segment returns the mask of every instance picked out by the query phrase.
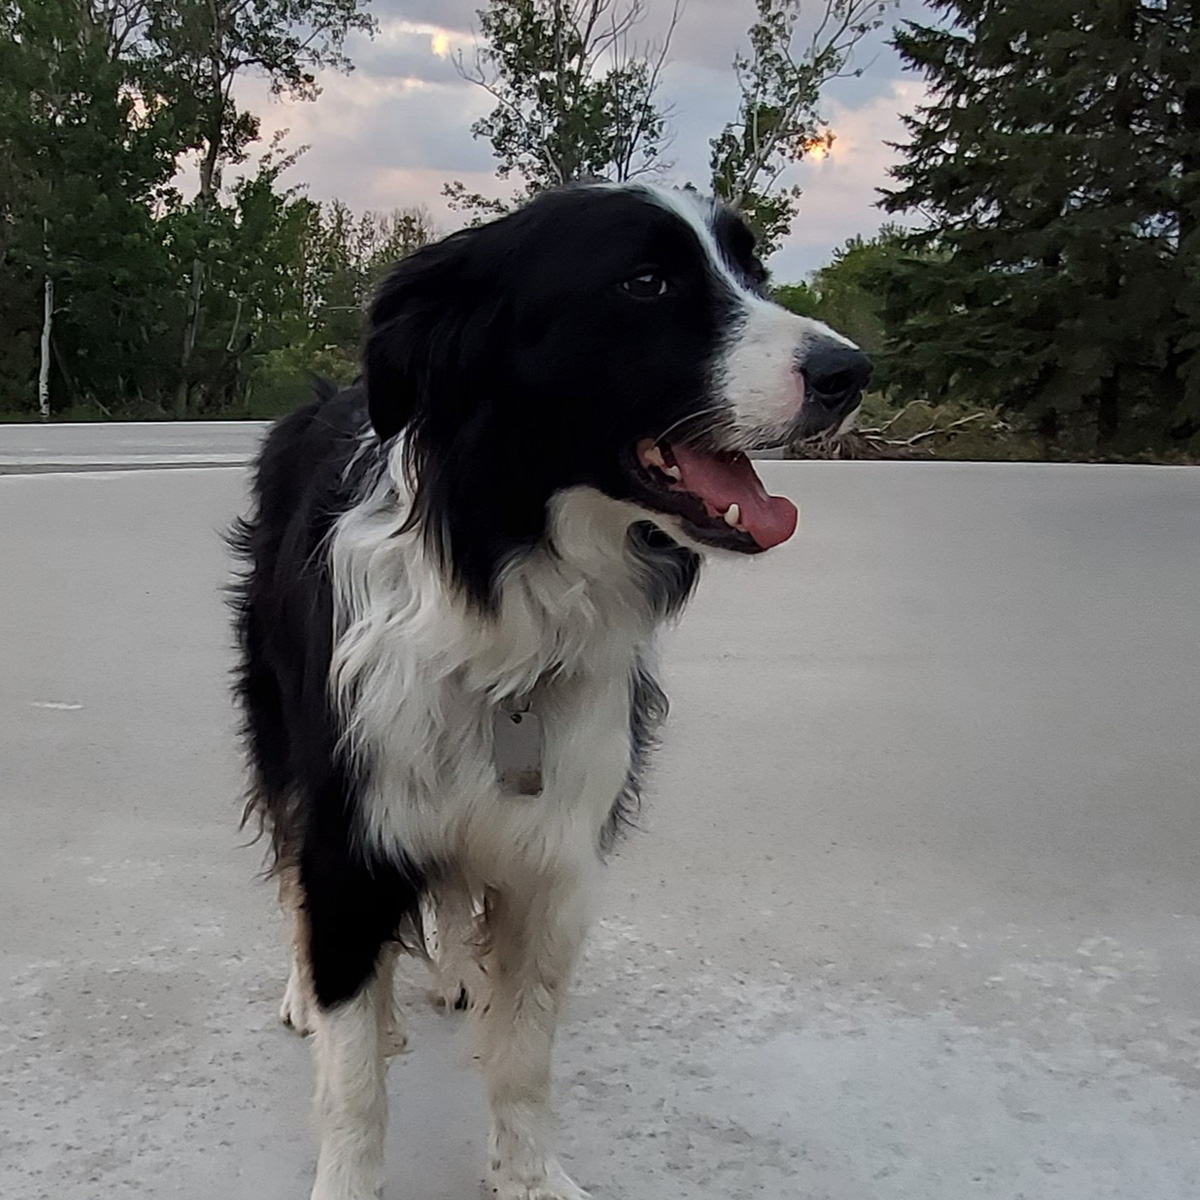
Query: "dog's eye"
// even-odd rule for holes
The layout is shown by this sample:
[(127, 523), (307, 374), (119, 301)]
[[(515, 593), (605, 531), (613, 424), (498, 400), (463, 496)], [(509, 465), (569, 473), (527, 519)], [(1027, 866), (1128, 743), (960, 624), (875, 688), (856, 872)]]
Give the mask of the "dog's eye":
[(666, 294), (668, 290), (668, 283), (662, 275), (654, 271), (648, 271), (624, 281), (621, 286), (625, 292), (638, 299), (650, 299), (660, 297)]

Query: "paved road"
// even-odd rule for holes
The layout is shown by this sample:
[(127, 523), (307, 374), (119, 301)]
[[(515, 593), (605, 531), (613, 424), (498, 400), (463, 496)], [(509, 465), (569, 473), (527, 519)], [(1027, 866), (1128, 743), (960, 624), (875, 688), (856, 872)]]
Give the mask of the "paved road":
[[(567, 1160), (599, 1200), (1193, 1200), (1200, 1195), (1200, 738), (1200, 472), (1179, 469), (767, 463), (763, 474), (802, 503), (803, 535), (761, 561), (713, 568), (666, 657), (675, 712), (643, 830), (621, 850), (565, 1028), (557, 1076)], [(217, 593), (227, 567), (216, 533), (240, 504), (243, 470), (177, 470), (0, 478), (0, 812), (0, 1195), (12, 1199), (300, 1200), (314, 1160), (305, 1122), (311, 1077), (306, 1048), (274, 1021), (285, 966), (283, 928), (236, 830), (239, 775), (226, 696), (227, 634)], [(389, 1200), (481, 1200), (482, 1105), (453, 1023), (424, 1007), (416, 975), (402, 985), (416, 1048), (393, 1065)]]
[(196, 421), (183, 423), (169, 422), (83, 423), (73, 424), (0, 424), (0, 474), (166, 467), (243, 465), (249, 461), (269, 423), (253, 421)]
[[(0, 475), (15, 474), (244, 465), (250, 461), (270, 422), (260, 421), (195, 421), (183, 423), (151, 422), (51, 424), (0, 424)], [(771, 459), (780, 457), (780, 451), (765, 451), (755, 457)]]

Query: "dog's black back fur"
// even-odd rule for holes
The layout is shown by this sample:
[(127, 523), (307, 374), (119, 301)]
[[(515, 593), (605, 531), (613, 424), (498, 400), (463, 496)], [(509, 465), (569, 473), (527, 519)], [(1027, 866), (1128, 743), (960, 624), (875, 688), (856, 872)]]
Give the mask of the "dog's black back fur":
[[(253, 516), (235, 523), (230, 543), (247, 566), (232, 595), (240, 659), (236, 680), (252, 777), (246, 816), (270, 830), (274, 871), (299, 871), (311, 929), (314, 983), (320, 1003), (329, 1005), (352, 996), (373, 964), (380, 944), (414, 921), (421, 894), (437, 864), (395, 863), (365, 853), (353, 824), (361, 779), (346, 760), (341, 725), (328, 689), (334, 619), (326, 545), (335, 520), (359, 498), (380, 462), (378, 445), (368, 423), (366, 394), (360, 385), (342, 391), (321, 382), (315, 400), (278, 423), (268, 434), (255, 471)], [(631, 680), (630, 771), (601, 838), (607, 848), (637, 813), (648, 758), (667, 707), (666, 697), (650, 673), (640, 669)], [(631, 550), (644, 564), (653, 607), (665, 617), (683, 606), (699, 578), (699, 557), (645, 523), (630, 530)], [(340, 897), (336, 910), (327, 912), (320, 900), (328, 896)]]
[(231, 540), (248, 567), (233, 596), (241, 660), (236, 682), (253, 776), (247, 815), (270, 826), (275, 869), (298, 870), (306, 899), (315, 992), (325, 1006), (350, 998), (373, 969), (379, 949), (415, 911), (426, 880), (414, 863), (385, 861), (365, 853), (353, 825), (359, 780), (347, 761), (328, 685), (333, 631), (332, 592), (324, 546), (336, 517), (357, 498), (373, 458), (356, 458), (367, 424), (366, 399), (361, 387), (339, 393), (323, 383), (315, 401), (280, 422), (268, 435), (255, 473), (255, 516), (236, 524)]

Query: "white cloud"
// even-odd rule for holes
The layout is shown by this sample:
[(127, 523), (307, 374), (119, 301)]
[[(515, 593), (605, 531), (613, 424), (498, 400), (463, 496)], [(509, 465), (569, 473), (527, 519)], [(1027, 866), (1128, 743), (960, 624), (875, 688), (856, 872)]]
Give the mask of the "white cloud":
[(877, 189), (889, 184), (888, 168), (901, 158), (887, 143), (902, 143), (907, 139), (900, 114), (911, 113), (926, 93), (923, 84), (913, 79), (893, 79), (887, 92), (856, 106), (831, 103), (828, 115), (835, 139), (828, 157), (806, 159), (788, 176), (803, 188), (800, 211), (789, 240), (770, 264), (777, 279), (797, 279), (827, 262), (833, 249), (855, 233), (872, 234), (885, 222), (897, 220), (876, 207), (879, 196)]
[[(311, 103), (273, 99), (262, 80), (243, 80), (238, 99), (261, 117), (264, 139), (285, 128), (287, 147), (310, 147), (286, 178), (288, 184), (304, 183), (314, 200), (341, 198), (357, 209), (425, 204), (441, 228), (450, 230), (463, 219), (447, 209), (440, 193), (444, 182), (459, 178), (471, 189), (494, 195), (512, 194), (515, 185), (494, 179), (490, 147), (471, 138), (470, 125), (492, 107), (491, 97), (459, 76), (454, 59), (459, 51), (472, 58), (474, 11), (482, 0), (401, 0), (376, 6), (381, 26), (376, 39), (352, 38), (346, 48), (357, 69), (350, 73), (323, 72), (322, 95)], [(903, 139), (899, 116), (919, 101), (923, 88), (910, 77), (899, 79), (899, 64), (880, 34), (859, 55), (864, 76), (839, 81), (829, 88), (825, 113), (837, 135), (832, 154), (822, 161), (807, 161), (788, 174), (805, 192), (795, 232), (771, 264), (778, 279), (796, 279), (828, 260), (831, 250), (852, 233), (872, 233), (885, 217), (873, 206), (894, 155), (883, 143)], [(737, 89), (729, 63), (753, 16), (753, 0), (689, 0), (677, 33), (661, 96), (673, 108), (672, 182), (706, 183), (710, 140), (736, 111)], [(641, 33), (647, 39), (661, 38), (670, 9), (669, 0), (652, 0)]]

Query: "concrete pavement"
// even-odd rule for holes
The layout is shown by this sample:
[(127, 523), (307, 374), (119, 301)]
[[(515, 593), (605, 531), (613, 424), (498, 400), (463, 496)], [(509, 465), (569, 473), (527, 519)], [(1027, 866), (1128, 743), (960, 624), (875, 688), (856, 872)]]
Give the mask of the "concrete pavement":
[[(1188, 469), (872, 463), (767, 463), (762, 474), (802, 505), (801, 535), (760, 561), (714, 566), (666, 653), (674, 711), (641, 831), (622, 847), (564, 1029), (557, 1073), (565, 1160), (598, 1200), (1193, 1200), (1200, 1195), (1200, 721), (1200, 473)], [(228, 632), (217, 592), (228, 568), (217, 533), (241, 504), (242, 469), (180, 469), (0, 478), (0, 915), (0, 1195), (20, 1200), (145, 1197), (300, 1200), (312, 1175), (307, 1047), (275, 1023), (285, 970), (284, 929), (237, 829), (239, 774), (226, 691)], [(392, 1064), (389, 1200), (471, 1200), (482, 1196), (483, 1106), (454, 1022), (427, 1009), (412, 971), (401, 986), (415, 1048)]]

